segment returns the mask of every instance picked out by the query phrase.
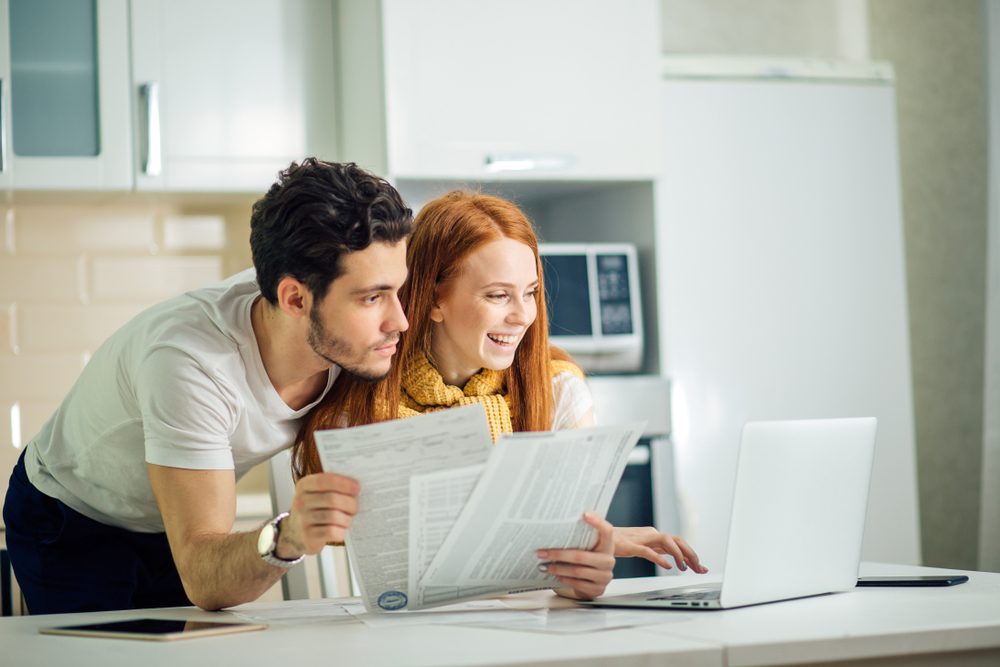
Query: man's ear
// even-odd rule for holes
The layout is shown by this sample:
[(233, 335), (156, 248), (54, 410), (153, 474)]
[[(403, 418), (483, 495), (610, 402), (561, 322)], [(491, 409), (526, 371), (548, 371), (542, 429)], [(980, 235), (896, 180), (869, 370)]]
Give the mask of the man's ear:
[(312, 294), (306, 286), (296, 279), (290, 276), (286, 276), (279, 283), (276, 290), (279, 308), (289, 316), (297, 318), (307, 316), (312, 305)]

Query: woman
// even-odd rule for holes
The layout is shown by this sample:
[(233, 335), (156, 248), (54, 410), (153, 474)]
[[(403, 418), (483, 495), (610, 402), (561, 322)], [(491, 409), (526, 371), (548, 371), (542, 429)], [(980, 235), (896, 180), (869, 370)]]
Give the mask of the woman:
[[(427, 204), (419, 214), (406, 252), (410, 276), (398, 295), (411, 326), (401, 337), (396, 359), (386, 379), (370, 385), (343, 376), (308, 420), (293, 454), (298, 475), (321, 471), (312, 435), (316, 430), (377, 422), (472, 403), (484, 404), (494, 441), (504, 432), (575, 428), (593, 425), (592, 400), (582, 372), (563, 351), (549, 346), (543, 279), (536, 237), (529, 221), (514, 204), (499, 198), (455, 191)], [(680, 538), (661, 534), (652, 528), (613, 528), (595, 516), (585, 518), (601, 535), (594, 551), (540, 550), (547, 569), (582, 598), (602, 594), (615, 560), (608, 555), (642, 556), (666, 568), (672, 567), (662, 554), (672, 555), (679, 567), (705, 573), (694, 551)]]

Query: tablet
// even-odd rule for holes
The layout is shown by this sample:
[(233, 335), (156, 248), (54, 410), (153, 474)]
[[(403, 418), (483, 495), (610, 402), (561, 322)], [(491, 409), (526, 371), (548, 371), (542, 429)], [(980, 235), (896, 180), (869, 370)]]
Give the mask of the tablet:
[(142, 618), (102, 623), (45, 628), (40, 628), (38, 632), (45, 634), (166, 641), (172, 640), (260, 630), (267, 628), (267, 624), (253, 624), (233, 622), (201, 621)]
[(965, 575), (926, 575), (924, 576), (898, 576), (864, 577), (859, 578), (857, 585), (862, 586), (918, 587), (937, 586), (950, 586), (960, 584), (968, 581), (969, 577)]

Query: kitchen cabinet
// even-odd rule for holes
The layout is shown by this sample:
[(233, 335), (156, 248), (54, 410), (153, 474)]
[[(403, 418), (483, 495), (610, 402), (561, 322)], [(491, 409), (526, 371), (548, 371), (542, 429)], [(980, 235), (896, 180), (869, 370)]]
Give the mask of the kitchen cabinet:
[(655, 178), (659, 171), (658, 134), (659, 31), (658, 4), (655, 0), (505, 0), (356, 0), (338, 3), (338, 54), (343, 92), (340, 109), (343, 157), (398, 179), (536, 180), (639, 180)]
[(128, 0), (0, 0), (0, 183), (0, 187), (27, 190), (131, 190), (132, 183), (128, 61)]
[(336, 156), (333, 1), (327, 0), (131, 0), (132, 68), (132, 101), (136, 110), (134, 128), (136, 191), (189, 191), (263, 192), (274, 182), (277, 172), (291, 162), (312, 155), (334, 160)]

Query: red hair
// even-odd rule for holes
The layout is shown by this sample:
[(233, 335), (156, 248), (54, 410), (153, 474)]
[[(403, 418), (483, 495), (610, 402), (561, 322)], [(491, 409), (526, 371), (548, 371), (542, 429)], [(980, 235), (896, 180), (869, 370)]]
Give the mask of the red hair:
[(500, 198), (476, 193), (453, 191), (427, 204), (415, 219), (415, 229), (408, 242), (407, 261), (410, 273), (398, 295), (411, 327), (401, 334), (397, 355), (388, 375), (378, 383), (366, 384), (342, 373), (330, 392), (308, 417), (293, 450), (293, 465), (298, 476), (321, 471), (312, 435), (317, 430), (378, 422), (396, 418), (400, 396), (402, 374), (410, 359), (423, 351), (432, 362), (430, 310), (444, 297), (462, 271), (466, 258), (491, 242), (506, 238), (523, 243), (533, 250), (539, 283), (536, 294), (537, 314), (518, 347), (511, 367), (502, 372), (504, 393), (511, 399), (513, 431), (541, 431), (550, 429), (554, 401), (549, 367), (551, 359), (570, 359), (561, 349), (549, 347), (543, 271), (538, 252), (537, 238), (530, 222), (515, 204)]

